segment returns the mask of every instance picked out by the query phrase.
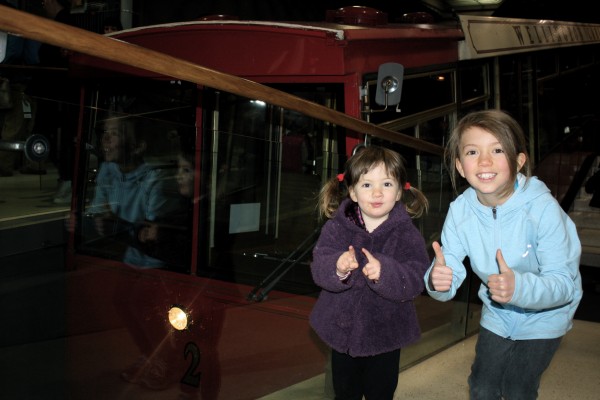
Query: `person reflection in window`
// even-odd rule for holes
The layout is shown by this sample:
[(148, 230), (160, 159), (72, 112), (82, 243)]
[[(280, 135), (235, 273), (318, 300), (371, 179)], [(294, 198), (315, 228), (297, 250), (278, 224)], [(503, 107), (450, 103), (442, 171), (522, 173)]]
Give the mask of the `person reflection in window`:
[[(170, 366), (177, 365), (180, 356), (178, 344), (168, 332), (157, 327), (164, 326), (163, 304), (154, 300), (166, 297), (163, 286), (154, 286), (150, 280), (139, 279), (127, 284), (117, 298), (118, 310), (122, 314), (132, 338), (139, 347), (140, 355), (130, 366), (121, 372), (120, 377), (127, 382), (140, 385), (152, 390), (164, 390), (178, 381), (181, 377), (177, 369)], [(139, 225), (136, 231), (136, 247), (146, 254), (162, 261), (169, 270), (179, 272), (189, 272), (191, 258), (192, 214), (194, 199), (194, 172), (193, 153), (179, 155), (177, 172), (175, 176), (180, 197), (180, 207), (166, 215)], [(211, 371), (211, 383), (207, 388), (202, 388), (203, 393), (213, 387), (217, 378), (212, 376), (215, 371)], [(217, 359), (211, 365), (217, 370)], [(210, 352), (204, 357), (213, 357), (214, 353)]]
[(180, 196), (178, 209), (152, 222), (143, 223), (137, 231), (136, 238), (140, 249), (150, 256), (163, 261), (172, 270), (179, 272), (189, 272), (191, 258), (192, 230), (194, 195), (194, 172), (193, 153), (180, 153), (178, 157), (176, 179), (178, 192)]
[(101, 142), (101, 152), (104, 157), (104, 161), (99, 168), (94, 196), (88, 214), (93, 215), (96, 231), (103, 236), (109, 236), (115, 240), (116, 244), (124, 244), (123, 261), (131, 265), (148, 268), (162, 267), (164, 262), (148, 255), (133, 245), (136, 225), (145, 221), (153, 221), (175, 208), (173, 199), (166, 195), (164, 188), (165, 177), (161, 170), (152, 167), (143, 160), (147, 144), (135, 127), (134, 120), (129, 118), (110, 118), (105, 121), (104, 131)]
[(102, 33), (104, 34), (108, 34), (116, 32), (123, 30), (123, 27), (120, 20), (117, 18), (108, 18), (104, 21)]

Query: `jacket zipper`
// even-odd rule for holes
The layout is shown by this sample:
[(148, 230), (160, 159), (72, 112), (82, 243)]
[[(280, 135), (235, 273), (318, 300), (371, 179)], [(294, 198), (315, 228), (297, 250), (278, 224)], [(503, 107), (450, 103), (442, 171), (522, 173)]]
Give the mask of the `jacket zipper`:
[(496, 220), (497, 218), (497, 211), (496, 207), (493, 207), (492, 210), (493, 215), (493, 219)]

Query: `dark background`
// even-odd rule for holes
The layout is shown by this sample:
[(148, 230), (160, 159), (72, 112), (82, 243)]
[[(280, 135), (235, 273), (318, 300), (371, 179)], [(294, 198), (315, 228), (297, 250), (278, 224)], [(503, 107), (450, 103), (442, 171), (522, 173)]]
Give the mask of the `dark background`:
[[(390, 22), (394, 22), (405, 13), (416, 12), (429, 12), (437, 20), (452, 19), (457, 12), (477, 13), (496, 16), (588, 22), (599, 22), (600, 18), (593, 8), (595, 1), (577, 0), (566, 1), (550, 0), (505, 0), (495, 8), (473, 7), (452, 8), (457, 3), (452, 1), (384, 0), (351, 0), (339, 1), (325, 0), (321, 1), (313, 0), (169, 0), (138, 0), (133, 3), (140, 25), (189, 20), (209, 15), (220, 14), (233, 15), (243, 19), (290, 21), (324, 21), (326, 10), (333, 10), (346, 6), (359, 5), (375, 8), (388, 14)], [(433, 3), (438, 4), (435, 8), (430, 5)]]

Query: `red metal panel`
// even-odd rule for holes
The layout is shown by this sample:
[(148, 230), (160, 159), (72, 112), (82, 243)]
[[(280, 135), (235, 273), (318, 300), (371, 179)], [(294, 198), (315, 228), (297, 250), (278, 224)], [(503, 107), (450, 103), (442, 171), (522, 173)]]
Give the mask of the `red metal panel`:
[[(124, 32), (116, 37), (123, 40), (186, 60), (215, 70), (242, 77), (259, 77), (282, 76), (341, 76), (355, 73), (362, 74), (376, 71), (379, 65), (386, 62), (399, 62), (408, 67), (413, 67), (454, 62), (458, 59), (457, 41), (463, 38), (460, 29), (422, 25), (390, 25), (383, 28), (371, 28), (330, 24), (294, 25), (288, 24), (278, 25), (227, 23), (171, 25), (138, 29)], [(98, 67), (148, 76), (146, 72), (136, 71), (127, 67), (117, 67), (108, 61), (94, 59), (81, 55), (73, 57), (74, 70), (78, 67)]]

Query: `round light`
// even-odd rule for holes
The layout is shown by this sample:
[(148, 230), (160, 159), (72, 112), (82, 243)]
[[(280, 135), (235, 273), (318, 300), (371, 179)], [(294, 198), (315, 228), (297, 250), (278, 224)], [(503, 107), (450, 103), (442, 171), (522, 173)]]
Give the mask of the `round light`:
[(171, 325), (177, 330), (183, 330), (187, 328), (189, 323), (188, 314), (180, 306), (174, 306), (169, 309), (168, 314), (168, 319)]

